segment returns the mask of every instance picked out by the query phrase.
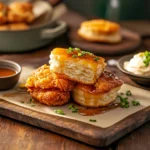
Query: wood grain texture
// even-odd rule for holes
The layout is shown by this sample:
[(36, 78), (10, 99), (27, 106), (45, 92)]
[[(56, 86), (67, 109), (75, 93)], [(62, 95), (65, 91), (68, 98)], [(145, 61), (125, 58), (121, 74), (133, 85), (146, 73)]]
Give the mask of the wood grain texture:
[(149, 150), (150, 148), (150, 122), (147, 123), (141, 127), (131, 133), (128, 134), (118, 142), (116, 150)]
[(127, 117), (121, 121), (107, 128), (101, 128), (75, 120), (70, 119), (66, 118), (49, 115), (44, 114), (24, 108), (10, 103), (2, 100), (0, 100), (0, 114), (4, 115), (17, 120), (39, 127), (64, 135), (73, 139), (78, 140), (85, 143), (90, 145), (102, 147), (103, 146), (107, 146), (118, 139), (134, 129), (138, 127), (150, 119), (150, 107), (148, 107)]
[[(141, 43), (141, 39), (139, 35), (136, 33), (132, 31), (122, 28), (121, 29), (121, 34), (123, 38), (121, 42), (116, 44), (109, 44), (97, 42), (90, 42), (83, 39), (77, 34), (77, 30), (79, 29), (81, 22), (82, 22), (88, 19), (74, 12), (70, 11), (69, 10), (69, 14), (68, 11), (61, 19), (65, 21), (66, 21), (69, 26), (70, 29), (68, 33), (69, 38), (70, 42), (71, 43), (73, 47), (78, 47), (84, 50), (86, 50), (96, 54), (109, 55), (126, 54), (132, 52), (139, 47)], [(71, 17), (70, 16), (75, 19), (67, 19)]]
[(63, 136), (60, 136), (54, 133), (31, 126), (30, 126), (26, 124), (22, 124), (21, 122), (15, 121), (11, 119), (5, 118), (7, 117), (0, 116), (0, 149), (3, 150), (99, 150), (111, 150), (111, 148), (100, 148), (92, 147), (76, 141), (67, 138)]

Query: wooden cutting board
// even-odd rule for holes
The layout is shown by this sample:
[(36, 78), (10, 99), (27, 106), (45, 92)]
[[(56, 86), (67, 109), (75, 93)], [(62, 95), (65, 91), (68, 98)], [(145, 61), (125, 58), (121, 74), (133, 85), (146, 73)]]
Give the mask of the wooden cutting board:
[(121, 121), (110, 127), (106, 128), (102, 128), (98, 127), (78, 121), (66, 118), (56, 116), (48, 115), (41, 113), (39, 113), (35, 111), (21, 107), (6, 101), (0, 99), (0, 114), (14, 119), (20, 121), (39, 127), (47, 130), (52, 131), (71, 138), (94, 146), (100, 146), (100, 147), (109, 145), (110, 144), (138, 127), (147, 121), (150, 120), (150, 107), (148, 107), (140, 111), (129, 116)]
[(66, 21), (69, 27), (68, 36), (72, 47), (77, 47), (91, 52), (96, 54), (107, 55), (115, 55), (131, 53), (132, 52), (140, 46), (141, 42), (141, 40), (140, 35), (135, 32), (128, 30), (124, 28), (121, 28), (121, 34), (123, 38), (123, 39), (120, 43), (116, 44), (110, 44), (94, 42), (90, 42), (82, 39), (82, 38), (78, 36), (77, 31), (79, 29), (81, 22), (82, 22), (88, 19), (87, 18), (75, 12), (71, 11), (69, 11), (60, 18), (65, 21)]
[[(99, 114), (94, 116), (82, 116), (78, 113), (74, 113), (67, 107), (72, 103), (71, 99), (68, 104), (62, 106), (52, 107), (47, 106), (35, 101), (31, 102), (30, 100), (30, 96), (25, 89), (20, 89), (18, 85), (12, 89), (5, 91), (0, 91), (0, 114), (35, 126), (52, 131), (79, 141), (95, 146), (100, 146), (98, 147), (106, 146), (110, 144), (141, 125), (150, 119), (150, 103), (149, 99), (150, 95), (149, 91), (141, 89), (125, 84), (121, 88), (120, 92), (124, 93), (128, 90), (132, 91), (132, 95), (130, 98), (130, 107), (125, 109), (119, 107), (103, 114)], [(29, 74), (33, 71), (33, 67), (31, 70), (29, 67), (23, 67), (19, 84), (24, 82)], [(140, 101), (141, 106), (132, 106), (131, 101), (131, 100), (135, 99)], [(64, 111), (65, 115), (59, 115), (55, 113), (55, 109), (60, 109)], [(96, 119), (96, 122), (90, 122), (89, 119)]]

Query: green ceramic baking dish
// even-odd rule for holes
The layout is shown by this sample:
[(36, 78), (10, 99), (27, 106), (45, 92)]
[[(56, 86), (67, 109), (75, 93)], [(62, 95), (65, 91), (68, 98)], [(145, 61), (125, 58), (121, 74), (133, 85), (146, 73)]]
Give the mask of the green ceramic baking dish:
[(0, 31), (0, 52), (18, 52), (29, 51), (43, 46), (48, 44), (54, 39), (62, 34), (66, 31), (66, 23), (63, 21), (56, 21), (54, 27), (54, 23), (48, 23), (43, 25), (35, 26), (32, 27), (26, 30), (6, 31)]

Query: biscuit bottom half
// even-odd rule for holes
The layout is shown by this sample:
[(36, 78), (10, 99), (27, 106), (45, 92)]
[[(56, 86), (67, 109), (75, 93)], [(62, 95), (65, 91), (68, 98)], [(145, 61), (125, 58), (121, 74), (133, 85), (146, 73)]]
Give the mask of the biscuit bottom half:
[(100, 107), (107, 106), (114, 101), (115, 101), (116, 97), (118, 93), (118, 91), (123, 83), (118, 77), (111, 73), (106, 71), (105, 70), (99, 78), (98, 78), (97, 82), (93, 85), (77, 84), (73, 90), (73, 97), (74, 101), (78, 103), (83, 106), (90, 107)]
[(115, 32), (110, 34), (98, 33), (96, 33), (90, 30), (85, 28), (82, 28), (78, 30), (78, 35), (82, 37), (84, 39), (88, 41), (98, 42), (111, 43), (118, 43), (120, 42), (122, 38), (120, 32), (118, 31)]
[(88, 92), (86, 92), (80, 89), (75, 88), (73, 91), (73, 97), (74, 101), (83, 106), (88, 107), (100, 107), (107, 106), (111, 103), (114, 102), (118, 93), (117, 93), (120, 88), (121, 87), (116, 87), (118, 88), (115, 88), (106, 93), (102, 93), (92, 94)]

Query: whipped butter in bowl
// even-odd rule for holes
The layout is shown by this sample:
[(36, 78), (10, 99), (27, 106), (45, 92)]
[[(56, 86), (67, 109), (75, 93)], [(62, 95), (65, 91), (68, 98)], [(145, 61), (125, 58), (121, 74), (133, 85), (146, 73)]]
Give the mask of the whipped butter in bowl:
[(124, 64), (124, 69), (134, 74), (144, 76), (149, 76), (150, 78), (150, 52), (146, 51), (147, 52), (142, 52), (134, 55), (132, 59), (129, 60), (131, 61), (125, 61)]
[(134, 81), (137, 83), (148, 86), (150, 86), (150, 52), (146, 51), (145, 52), (141, 52), (134, 55), (127, 55), (122, 57), (118, 60), (118, 64), (117, 65), (120, 70), (127, 75)]

